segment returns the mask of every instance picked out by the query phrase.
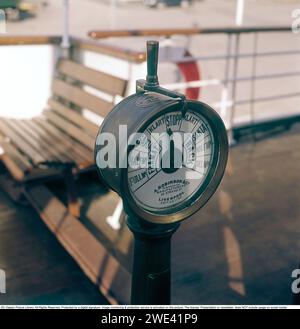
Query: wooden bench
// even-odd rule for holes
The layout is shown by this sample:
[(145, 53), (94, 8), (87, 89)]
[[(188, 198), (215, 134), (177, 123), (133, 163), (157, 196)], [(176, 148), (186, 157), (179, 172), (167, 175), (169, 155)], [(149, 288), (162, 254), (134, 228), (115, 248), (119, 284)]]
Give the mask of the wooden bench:
[[(38, 116), (28, 120), (0, 118), (0, 146), (2, 150), (0, 158), (12, 177), (13, 181), (2, 177), (1, 182), (7, 192), (16, 200), (21, 198), (23, 187), (29, 184), (59, 177), (64, 178), (68, 194), (68, 209), (74, 215), (79, 217), (79, 210), (74, 179), (74, 175), (94, 167), (93, 152), (95, 138), (99, 127), (85, 116), (87, 110), (103, 118), (112, 109), (116, 95), (124, 96), (126, 89), (127, 81), (105, 73), (87, 67), (72, 60), (66, 59), (60, 59), (57, 64), (57, 73), (52, 84), (52, 96), (48, 102), (48, 107)], [(22, 189), (15, 189), (16, 183)]]

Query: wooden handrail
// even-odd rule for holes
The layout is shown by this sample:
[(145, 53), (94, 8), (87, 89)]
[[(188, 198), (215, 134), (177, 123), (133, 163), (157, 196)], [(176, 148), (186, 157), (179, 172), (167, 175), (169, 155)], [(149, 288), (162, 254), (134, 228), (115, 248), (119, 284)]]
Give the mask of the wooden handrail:
[[(109, 45), (95, 41), (91, 40), (87, 40), (75, 37), (70, 37), (70, 42), (72, 47), (80, 49), (87, 50), (98, 53), (126, 60), (131, 62), (140, 63), (146, 60), (146, 54), (143, 52), (139, 52), (115, 46)], [(6, 36), (0, 36), (0, 46), (6, 46), (29, 45), (60, 45), (62, 38), (59, 36)]]
[(102, 43), (91, 40), (86, 40), (78, 38), (72, 37), (71, 40), (71, 45), (77, 48), (94, 52), (126, 60), (131, 62), (140, 63), (146, 61), (146, 52), (139, 52), (132, 50), (123, 48)]
[[(146, 57), (145, 52), (140, 52), (94, 41), (98, 39), (113, 37), (149, 36), (161, 36), (184, 35), (207, 34), (218, 34), (222, 33), (229, 34), (247, 33), (256, 32), (283, 32), (290, 31), (291, 27), (276, 27), (269, 26), (265, 27), (243, 27), (221, 28), (207, 28), (173, 29), (159, 29), (137, 30), (93, 31), (92, 31), (87, 34), (94, 40), (89, 40), (73, 37), (70, 38), (72, 47), (87, 50), (137, 63), (145, 62)], [(19, 45), (33, 45), (52, 44), (59, 45), (61, 42), (61, 36), (6, 36), (0, 36), (0, 46)]]
[(282, 32), (291, 31), (291, 27), (283, 26), (265, 26), (261, 27), (232, 27), (210, 28), (190, 28), (168, 29), (156, 29), (124, 30), (120, 30), (108, 31), (104, 30), (94, 31), (90, 31), (87, 35), (93, 39), (100, 39), (112, 37), (125, 37), (148, 36), (163, 36), (168, 37), (174, 35), (184, 35), (209, 34), (237, 34), (241, 33), (262, 32)]
[(61, 40), (61, 37), (57, 36), (6, 36), (6, 35), (0, 37), (0, 46), (19, 45), (33, 45), (52, 44), (60, 44)]

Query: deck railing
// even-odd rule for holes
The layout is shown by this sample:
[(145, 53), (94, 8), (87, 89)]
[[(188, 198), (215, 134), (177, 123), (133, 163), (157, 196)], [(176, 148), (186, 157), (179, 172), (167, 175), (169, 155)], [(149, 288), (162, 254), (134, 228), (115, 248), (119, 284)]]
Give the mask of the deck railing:
[[(124, 31), (89, 31), (89, 36), (94, 39), (101, 39), (113, 37), (147, 37), (170, 38), (174, 36), (184, 36), (188, 38), (190, 43), (201, 43), (201, 38), (208, 36), (217, 36), (220, 44), (215, 53), (211, 53), (207, 55), (199, 55), (170, 58), (169, 62), (180, 63), (197, 62), (200, 68), (211, 67), (211, 65), (220, 65), (223, 69), (223, 74), (209, 79), (204, 76), (199, 80), (185, 82), (165, 83), (165, 87), (175, 90), (190, 88), (210, 88), (219, 86), (219, 92), (218, 101), (215, 97), (207, 97), (213, 99), (212, 106), (218, 109), (229, 129), (239, 124), (259, 121), (263, 119), (269, 119), (299, 114), (300, 89), (294, 86), (299, 85), (300, 67), (297, 63), (300, 52), (300, 40), (297, 35), (292, 33), (291, 27), (269, 26), (257, 27), (209, 28), (132, 30)], [(262, 70), (264, 73), (259, 73), (258, 65), (260, 60), (265, 62), (274, 60), (278, 62), (272, 70)], [(289, 100), (290, 102), (286, 109), (277, 109), (274, 102), (278, 100)], [(267, 111), (259, 106), (256, 112), (255, 106), (260, 103), (272, 102), (273, 111)], [(272, 36), (278, 38), (278, 43), (273, 49), (267, 49)], [(240, 85), (248, 83), (248, 90), (241, 93), (237, 90)], [(288, 49), (285, 40), (286, 36), (291, 39), (290, 44), (296, 44)], [(247, 116), (240, 113), (245, 112), (242, 107), (248, 106)], [(287, 83), (281, 82), (286, 78), (294, 79)], [(242, 43), (246, 39), (247, 47), (242, 47)], [(248, 94), (248, 97), (241, 97), (241, 94)], [(269, 84), (260, 87), (262, 82)], [(267, 92), (273, 88), (275, 93)], [(247, 51), (241, 51), (242, 48), (247, 48)], [(241, 68), (245, 61), (249, 62)], [(247, 75), (242, 71), (250, 71)], [(259, 44), (260, 38), (262, 38), (261, 46)], [(281, 69), (280, 66), (289, 68)], [(226, 40), (221, 41), (220, 37)], [(222, 67), (219, 62), (223, 62)]]
[[(163, 41), (167, 39), (165, 55), (161, 60), (161, 65), (196, 62), (201, 71), (201, 80), (183, 81), (180, 77), (174, 80), (163, 79), (163, 86), (175, 90), (182, 91), (188, 88), (201, 88), (201, 94), (200, 99), (206, 101), (218, 110), (229, 129), (245, 123), (250, 124), (262, 120), (271, 120), (275, 118), (299, 115), (300, 95), (300, 68), (298, 57), (300, 53), (300, 38), (292, 32), (290, 27), (273, 27), (208, 28), (174, 29), (119, 31), (93, 31), (89, 33), (90, 39), (86, 40), (70, 37), (70, 55), (79, 58), (89, 66), (104, 69), (129, 80), (128, 94), (134, 92), (135, 80), (144, 76), (146, 69), (145, 63), (146, 57), (145, 52), (126, 49), (119, 45), (120, 38), (157, 38)], [(62, 38), (57, 36), (0, 36), (0, 46), (13, 46), (51, 45), (55, 50), (54, 58), (59, 56)], [(172, 55), (172, 50), (177, 47), (175, 39), (179, 36), (186, 38), (187, 47), (193, 55)], [(116, 38), (111, 42), (99, 41), (99, 39)], [(54, 66), (55, 59), (49, 64)]]

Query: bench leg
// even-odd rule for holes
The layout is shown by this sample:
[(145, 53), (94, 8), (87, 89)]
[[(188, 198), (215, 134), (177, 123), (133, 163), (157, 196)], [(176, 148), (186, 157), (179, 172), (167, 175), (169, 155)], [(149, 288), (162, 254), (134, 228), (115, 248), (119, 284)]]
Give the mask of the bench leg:
[(77, 188), (72, 171), (72, 167), (68, 166), (64, 171), (64, 179), (67, 192), (68, 200), (68, 209), (71, 214), (75, 217), (80, 217), (80, 204), (78, 198)]
[(4, 191), (12, 200), (18, 204), (27, 206), (28, 204), (27, 200), (24, 197), (24, 193), (23, 195), (24, 190), (24, 186), (21, 182), (16, 182), (12, 177), (6, 174), (0, 174), (0, 186)]

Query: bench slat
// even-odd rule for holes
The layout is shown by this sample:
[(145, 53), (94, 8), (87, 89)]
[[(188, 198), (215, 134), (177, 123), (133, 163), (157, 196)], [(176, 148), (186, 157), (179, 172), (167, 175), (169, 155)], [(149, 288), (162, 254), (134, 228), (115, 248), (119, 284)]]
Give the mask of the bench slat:
[(1, 140), (0, 145), (3, 149), (4, 150), (4, 154), (0, 155), (0, 159), (8, 170), (13, 178), (18, 181), (20, 181), (20, 182), (24, 180), (25, 174), (32, 166), (28, 160), (20, 154), (16, 148), (8, 142)]
[(24, 179), (24, 171), (19, 166), (8, 154), (4, 153), (5, 154), (0, 155), (0, 159), (4, 164), (9, 171), (11, 175), (15, 180), (19, 181), (23, 181)]
[(59, 161), (59, 158), (53, 154), (52, 150), (45, 146), (43, 142), (40, 138), (36, 138), (32, 135), (28, 129), (28, 127), (21, 122), (21, 120), (14, 119), (10, 119), (6, 121), (16, 132), (17, 133), (30, 145), (35, 149), (36, 153), (40, 154), (44, 159), (44, 161), (52, 160)]
[(52, 110), (53, 110), (64, 117), (65, 118), (69, 120), (73, 123), (79, 126), (88, 132), (92, 137), (96, 136), (98, 132), (98, 128), (97, 125), (88, 120), (84, 118), (82, 114), (77, 113), (74, 109), (71, 109), (65, 106), (52, 98), (48, 100), (48, 104)]
[(60, 143), (71, 149), (73, 154), (74, 154), (76, 161), (78, 165), (85, 164), (89, 165), (93, 163), (92, 152), (87, 150), (82, 144), (80, 144), (62, 131), (58, 129), (58, 128), (45, 118), (40, 117), (38, 118), (34, 118), (33, 121), (35, 122), (45, 130), (51, 137), (52, 138), (59, 143)]
[(18, 151), (19, 150), (12, 145), (12, 144), (7, 141), (3, 140), (0, 141), (0, 146), (3, 148), (4, 152), (8, 154), (17, 164), (24, 172), (32, 168), (32, 166), (28, 159)]
[(26, 125), (38, 136), (43, 139), (46, 144), (50, 148), (54, 150), (56, 154), (58, 154), (62, 162), (74, 162), (75, 160), (74, 156), (72, 156), (70, 150), (65, 147), (62, 143), (59, 143), (55, 140), (49, 136), (49, 134), (39, 126), (32, 120), (26, 120)]
[(52, 90), (54, 94), (63, 98), (66, 100), (71, 102), (85, 109), (85, 108), (90, 110), (96, 113), (96, 114), (104, 117), (108, 113), (109, 113), (112, 108), (112, 104), (94, 95), (90, 94), (75, 86), (73, 86), (63, 81), (58, 79), (54, 79), (52, 87)]
[(93, 138), (88, 135), (83, 131), (82, 130), (71, 123), (65, 120), (54, 112), (55, 111), (46, 111), (43, 113), (45, 117), (55, 125), (78, 141), (85, 145), (91, 149), (95, 148), (94, 147), (95, 142)]
[(117, 77), (92, 69), (80, 64), (70, 60), (63, 59), (58, 62), (58, 71), (81, 82), (113, 96), (118, 95), (122, 96), (125, 94), (126, 84), (126, 80), (121, 79)]
[(22, 152), (26, 154), (32, 159), (33, 163), (37, 164), (42, 162), (46, 160), (39, 154), (35, 151), (33, 147), (26, 142), (23, 138), (12, 129), (11, 129), (9, 125), (5, 119), (1, 119), (0, 122), (0, 129), (4, 135), (8, 137)]
[(47, 154), (47, 160), (51, 161), (55, 160), (59, 161), (63, 163), (65, 162), (69, 162), (69, 159), (63, 154), (54, 147), (50, 145), (44, 139), (28, 122), (29, 120), (24, 121), (22, 120), (17, 120), (18, 125), (22, 128), (27, 135), (31, 137), (30, 139), (35, 141), (37, 142), (40, 149), (43, 152)]

